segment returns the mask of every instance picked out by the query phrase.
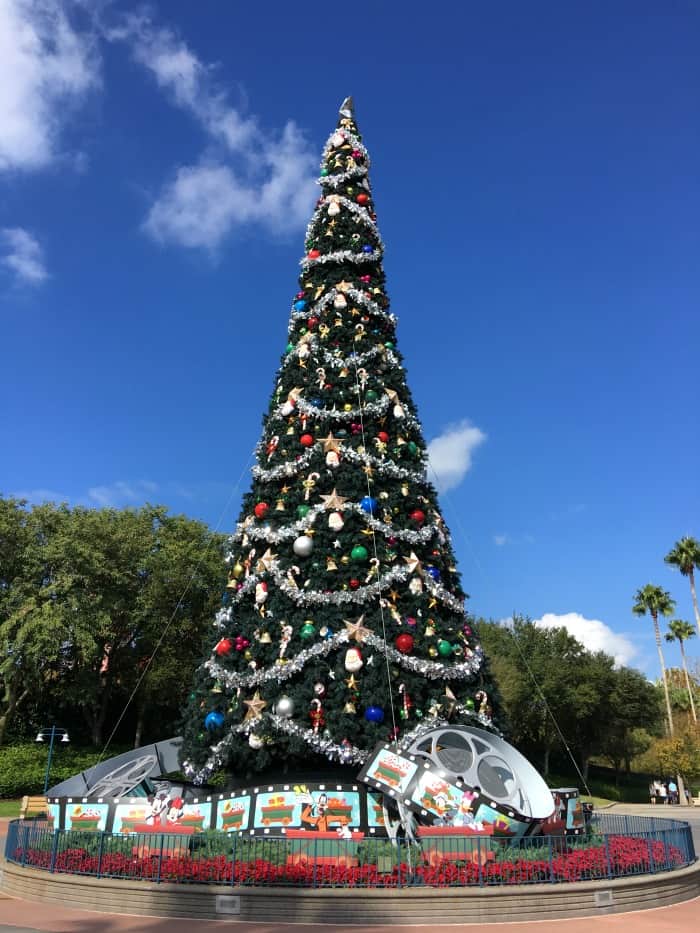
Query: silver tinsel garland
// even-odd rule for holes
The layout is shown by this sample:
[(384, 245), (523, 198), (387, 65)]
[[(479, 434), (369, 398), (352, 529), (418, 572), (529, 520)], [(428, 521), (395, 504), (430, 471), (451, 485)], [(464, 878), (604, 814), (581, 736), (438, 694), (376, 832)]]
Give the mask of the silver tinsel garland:
[[(266, 669), (240, 673), (230, 670), (221, 664), (214, 654), (204, 665), (210, 676), (231, 691), (243, 687), (256, 687), (273, 681), (280, 684), (301, 672), (309, 661), (325, 657), (351, 639), (348, 632), (344, 630), (308, 648), (304, 649), (284, 663)], [(483, 658), (482, 649), (478, 646), (467, 661), (451, 665), (403, 654), (375, 634), (371, 633), (364, 637), (363, 641), (403, 669), (419, 674), (431, 680), (465, 680), (478, 671)]]
[[(392, 569), (373, 582), (357, 590), (339, 591), (324, 593), (302, 589), (290, 583), (278, 566), (277, 562), (273, 562), (272, 566), (262, 574), (251, 573), (230, 598), (234, 606), (255, 589), (256, 584), (267, 576), (271, 577), (280, 590), (293, 602), (298, 606), (330, 606), (363, 605), (380, 596), (383, 590), (388, 590), (394, 583), (405, 583), (414, 572), (407, 567)], [(454, 596), (427, 574), (423, 574), (423, 582), (430, 595), (462, 617), (467, 618), (463, 604)]]
[(362, 291), (351, 286), (347, 291), (342, 291), (336, 288), (332, 288), (316, 301), (312, 302), (309, 308), (299, 311), (291, 311), (288, 332), (291, 333), (295, 322), (307, 319), (312, 316), (321, 316), (327, 306), (332, 304), (339, 293), (350, 297), (354, 303), (360, 305), (369, 313), (386, 323), (397, 324), (398, 320), (394, 314), (383, 310), (370, 298)]
[(316, 236), (315, 229), (316, 225), (329, 215), (324, 209), (331, 203), (336, 203), (343, 209), (347, 210), (365, 223), (370, 229), (379, 242), (375, 252), (375, 257), (383, 255), (385, 247), (375, 222), (370, 216), (366, 208), (352, 201), (347, 197), (335, 194), (331, 194), (320, 198), (306, 230), (305, 242)]
[[(318, 517), (328, 513), (324, 505), (314, 505), (304, 517), (275, 531), (265, 526), (238, 524), (234, 533), (229, 540), (235, 541), (246, 535), (249, 539), (275, 544), (294, 538), (312, 528)], [(354, 513), (363, 518), (368, 526), (377, 532), (414, 545), (426, 544), (442, 531), (441, 527), (434, 523), (426, 524), (418, 531), (397, 528), (378, 519), (368, 513), (358, 503), (346, 502), (332, 510), (343, 513)], [(229, 554), (229, 561), (233, 555)]]

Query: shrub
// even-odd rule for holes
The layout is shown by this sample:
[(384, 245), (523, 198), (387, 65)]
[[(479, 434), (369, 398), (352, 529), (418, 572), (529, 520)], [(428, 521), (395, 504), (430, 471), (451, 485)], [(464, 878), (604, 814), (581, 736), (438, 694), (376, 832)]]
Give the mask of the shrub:
[[(0, 797), (15, 798), (28, 794), (39, 794), (43, 792), (44, 782), (48, 757), (48, 742), (5, 746), (0, 746)], [(50, 777), (50, 787), (96, 764), (100, 756), (99, 750), (85, 749), (55, 742)], [(110, 757), (125, 749), (110, 749)]]

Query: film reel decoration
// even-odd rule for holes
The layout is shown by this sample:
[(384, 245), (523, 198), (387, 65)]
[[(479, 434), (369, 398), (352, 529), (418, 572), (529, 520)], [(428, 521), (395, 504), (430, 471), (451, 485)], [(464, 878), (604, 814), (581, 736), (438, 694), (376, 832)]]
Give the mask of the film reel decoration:
[(424, 825), (477, 835), (516, 836), (531, 835), (540, 831), (542, 824), (552, 816), (554, 803), (551, 791), (534, 767), (514, 748), (498, 736), (484, 730), (463, 726), (443, 726), (428, 730), (407, 744), (400, 746), (389, 744), (378, 746), (357, 777), (376, 790), (380, 790), (394, 802), (399, 810), (408, 810)]

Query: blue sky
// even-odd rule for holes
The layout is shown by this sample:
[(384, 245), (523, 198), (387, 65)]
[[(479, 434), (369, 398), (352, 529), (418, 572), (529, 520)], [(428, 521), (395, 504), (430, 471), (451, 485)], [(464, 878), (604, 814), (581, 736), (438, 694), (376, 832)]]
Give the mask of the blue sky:
[(663, 555), (682, 534), (700, 535), (697, 465), (700, 449), (695, 384), (700, 343), (699, 298), (700, 10), (694, 2), (485, 3), (401, 4), (378, 2), (361, 10), (179, 0), (157, 3), (0, 0), (0, 410), (2, 418), (1, 492), (96, 505), (156, 502), (232, 530), (286, 333), (320, 153), (343, 97), (351, 92), (369, 151), (389, 288), (410, 382), (445, 490), (442, 501), (474, 612), (501, 619), (515, 612), (568, 624), (587, 641), (657, 675), (651, 624), (630, 614), (635, 589), (651, 580), (673, 591), (681, 618), (693, 618), (687, 582), (663, 564)]

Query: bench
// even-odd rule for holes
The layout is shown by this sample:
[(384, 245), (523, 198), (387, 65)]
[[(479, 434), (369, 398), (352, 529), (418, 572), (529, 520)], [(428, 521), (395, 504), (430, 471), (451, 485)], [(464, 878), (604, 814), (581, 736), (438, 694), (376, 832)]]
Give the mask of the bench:
[(19, 815), (20, 819), (25, 819), (31, 817), (46, 816), (48, 811), (46, 798), (43, 795), (35, 796), (26, 795), (22, 798)]

